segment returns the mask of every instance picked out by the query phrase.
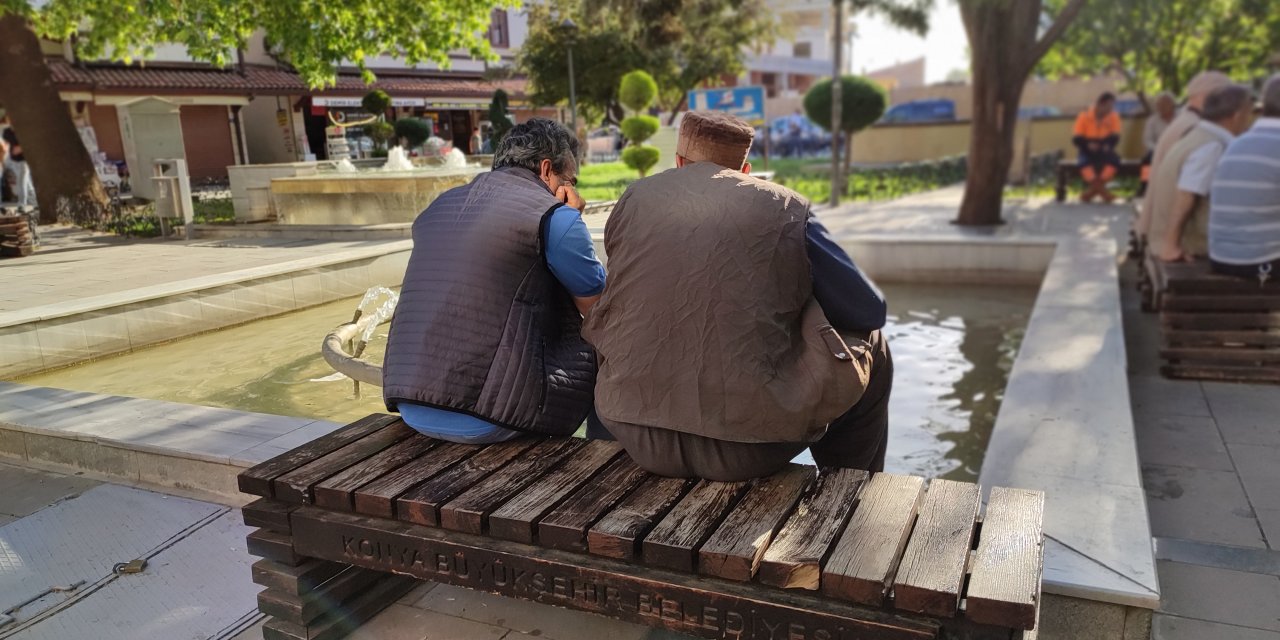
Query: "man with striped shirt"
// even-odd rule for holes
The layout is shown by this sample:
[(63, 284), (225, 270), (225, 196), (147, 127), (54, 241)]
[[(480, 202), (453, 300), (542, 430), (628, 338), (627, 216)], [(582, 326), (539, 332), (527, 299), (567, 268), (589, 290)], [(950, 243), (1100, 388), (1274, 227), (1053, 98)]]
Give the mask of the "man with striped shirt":
[(1248, 278), (1258, 277), (1264, 281), (1271, 277), (1280, 277), (1280, 271), (1271, 272), (1280, 262), (1280, 74), (1276, 74), (1264, 85), (1262, 114), (1249, 131), (1231, 143), (1222, 157), (1212, 186), (1209, 222), (1209, 252), (1213, 267), (1216, 272)]

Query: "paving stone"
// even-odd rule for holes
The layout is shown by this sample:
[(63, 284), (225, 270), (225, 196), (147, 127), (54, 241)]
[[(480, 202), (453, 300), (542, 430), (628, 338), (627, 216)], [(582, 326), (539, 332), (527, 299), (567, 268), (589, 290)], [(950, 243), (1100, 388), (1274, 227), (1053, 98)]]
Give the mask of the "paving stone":
[(1184, 617), (1280, 632), (1280, 578), (1270, 576), (1164, 561), (1158, 563), (1162, 592), (1162, 602), (1160, 611)]
[(26, 457), (26, 451), (25, 434), (19, 431), (3, 428), (4, 424), (0, 424), (0, 456), (8, 457), (17, 460), (24, 460)]
[(646, 637), (649, 631), (647, 627), (619, 621), (589, 613), (565, 609), (447, 585), (439, 585), (415, 603), (416, 607), (440, 613), (507, 628), (520, 632), (556, 640), (597, 640), (605, 637), (611, 640), (639, 640)]
[(1213, 418), (1149, 413), (1144, 411), (1134, 416), (1139, 455), (1142, 462), (1148, 464), (1169, 465), (1234, 472), (1235, 468)]
[(66, 498), (75, 496), (101, 483), (89, 479), (44, 471), (0, 464), (0, 486), (5, 488), (0, 494), (0, 515), (21, 518)]
[(1222, 624), (1161, 614), (1156, 614), (1153, 619), (1151, 640), (1280, 640), (1280, 633), (1231, 625)]
[(1241, 480), (1252, 505), (1256, 509), (1280, 510), (1280, 446), (1230, 444), (1229, 448)]
[(1195, 381), (1171, 380), (1156, 376), (1134, 375), (1129, 378), (1131, 401), (1134, 413), (1212, 417), (1199, 383)]
[(348, 640), (500, 640), (510, 631), (505, 628), (399, 604), (393, 604), (348, 636)]
[(1143, 464), (1143, 475), (1153, 535), (1260, 548), (1265, 547), (1252, 509), (1236, 475), (1228, 472), (1180, 467)]
[(1258, 518), (1269, 546), (1272, 550), (1280, 550), (1280, 510), (1260, 509), (1255, 509)]
[(264, 618), (235, 636), (229, 640), (263, 640), (263, 633), (262, 629), (267, 619)]
[(1280, 423), (1277, 419), (1277, 409), (1280, 405), (1280, 386), (1218, 383), (1205, 382), (1201, 385), (1226, 443), (1259, 444), (1280, 447)]

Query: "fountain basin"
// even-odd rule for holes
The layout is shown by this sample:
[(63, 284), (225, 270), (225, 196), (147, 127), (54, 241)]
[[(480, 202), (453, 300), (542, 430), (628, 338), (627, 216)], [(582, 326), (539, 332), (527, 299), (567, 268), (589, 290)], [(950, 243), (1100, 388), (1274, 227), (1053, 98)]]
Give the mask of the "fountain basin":
[(487, 168), (467, 167), (461, 169), (390, 172), (325, 173), (272, 179), (270, 183), (271, 200), (280, 224), (293, 225), (373, 225), (410, 222), (443, 192), (468, 183)]

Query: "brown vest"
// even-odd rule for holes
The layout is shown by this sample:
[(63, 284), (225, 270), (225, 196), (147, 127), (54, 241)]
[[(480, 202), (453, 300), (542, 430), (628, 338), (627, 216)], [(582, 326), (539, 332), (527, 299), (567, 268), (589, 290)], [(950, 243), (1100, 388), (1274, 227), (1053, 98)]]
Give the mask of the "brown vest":
[(810, 205), (794, 191), (713, 164), (699, 163), (640, 180), (629, 187), (611, 213), (604, 236), (609, 272), (606, 290), (585, 321), (583, 335), (596, 347), (599, 363), (595, 400), (601, 418), (737, 442), (810, 442), (822, 437), (829, 422), (848, 410), (859, 399), (867, 381), (870, 359), (864, 344), (851, 350), (831, 328), (814, 298), (805, 240)]
[[(1153, 248), (1160, 247), (1171, 225), (1178, 189), (1177, 184), (1184, 165), (1192, 153), (1208, 144), (1222, 145), (1221, 140), (1211, 132), (1197, 126), (1193, 128), (1168, 150), (1149, 185), (1152, 208), (1147, 240)], [(1204, 256), (1208, 254), (1208, 230), (1209, 198), (1201, 197), (1182, 231), (1182, 247), (1189, 255)]]

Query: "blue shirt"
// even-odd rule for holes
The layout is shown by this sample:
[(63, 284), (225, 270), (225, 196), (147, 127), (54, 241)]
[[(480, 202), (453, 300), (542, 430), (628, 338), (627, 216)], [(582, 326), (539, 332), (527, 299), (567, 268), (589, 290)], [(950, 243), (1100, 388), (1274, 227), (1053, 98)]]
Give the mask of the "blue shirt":
[[(552, 212), (544, 231), (546, 261), (551, 272), (570, 294), (576, 297), (591, 297), (602, 293), (606, 280), (605, 269), (596, 256), (590, 233), (577, 209), (564, 205)], [(493, 424), (475, 416), (438, 408), (401, 402), (397, 408), (407, 425), (427, 435), (452, 441), (478, 444), (503, 441), (514, 437), (520, 433)]]
[(813, 282), (814, 296), (833, 327), (840, 332), (864, 333), (880, 329), (885, 325), (887, 313), (886, 303), (883, 295), (873, 282), (861, 272), (847, 253), (837, 245), (827, 229), (815, 219), (810, 219), (807, 228), (807, 246)]

